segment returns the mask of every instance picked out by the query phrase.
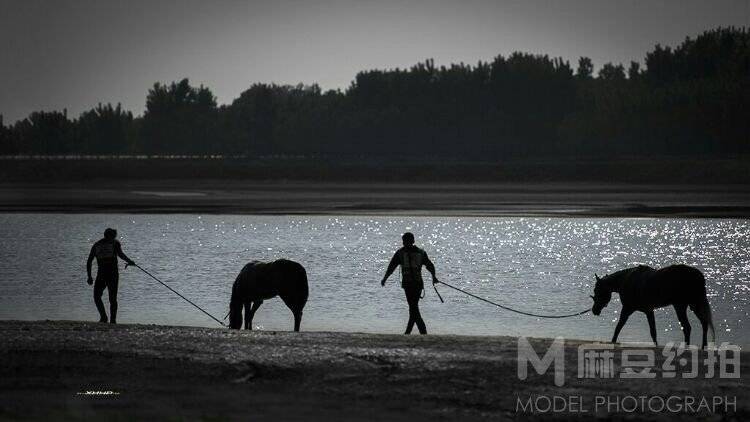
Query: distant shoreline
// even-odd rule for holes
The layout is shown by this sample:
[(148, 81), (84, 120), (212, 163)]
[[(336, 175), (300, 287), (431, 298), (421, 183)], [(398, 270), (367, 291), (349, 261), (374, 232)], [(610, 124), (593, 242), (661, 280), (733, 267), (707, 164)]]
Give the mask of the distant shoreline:
[(750, 156), (742, 155), (696, 157), (696, 156), (617, 155), (604, 159), (593, 157), (579, 157), (511, 156), (495, 160), (485, 159), (463, 160), (437, 156), (420, 159), (383, 156), (364, 157), (360, 156), (280, 156), (245, 158), (166, 157), (140, 159), (136, 158), (102, 157), (94, 159), (8, 159), (0, 161), (0, 184), (35, 185), (63, 184), (74, 185), (97, 185), (150, 184), (183, 182), (204, 185), (208, 183), (251, 184), (333, 184), (459, 185), (470, 186), (475, 185), (564, 185), (569, 184), (663, 186), (711, 186), (715, 189), (738, 185), (750, 185)]
[(372, 215), (498, 217), (508, 216), (541, 217), (673, 217), (696, 218), (750, 218), (750, 185), (658, 185), (571, 183), (372, 183), (268, 182), (226, 180), (169, 180), (149, 181), (127, 180), (119, 182), (101, 180), (85, 183), (64, 182), (52, 183), (0, 183), (0, 213), (108, 213), (292, 215), (345, 215), (368, 216)]

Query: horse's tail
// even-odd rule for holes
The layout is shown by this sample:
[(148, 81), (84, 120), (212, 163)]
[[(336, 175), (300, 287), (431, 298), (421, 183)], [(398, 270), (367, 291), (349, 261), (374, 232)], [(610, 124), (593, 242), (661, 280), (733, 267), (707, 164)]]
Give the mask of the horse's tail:
[(309, 292), (308, 279), (306, 271), (303, 266), (300, 265), (301, 270), (301, 278), (303, 282), (303, 289), (302, 294), (304, 299), (303, 300), (303, 305), (306, 303), (309, 295)]

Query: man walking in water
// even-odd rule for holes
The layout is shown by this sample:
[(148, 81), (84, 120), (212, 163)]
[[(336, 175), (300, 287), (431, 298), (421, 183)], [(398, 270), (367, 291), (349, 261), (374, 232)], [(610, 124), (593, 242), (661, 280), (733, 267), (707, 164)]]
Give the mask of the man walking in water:
[[(88, 284), (90, 285), (94, 284), (94, 300), (100, 315), (100, 322), (107, 322), (108, 320), (102, 300), (103, 290), (108, 288), (108, 294), (110, 306), (110, 315), (109, 322), (116, 325), (117, 301), (117, 293), (119, 276), (118, 267), (118, 256), (124, 260), (128, 265), (132, 265), (136, 264), (123, 253), (119, 240), (116, 240), (117, 234), (116, 230), (107, 227), (104, 233), (104, 238), (98, 241), (92, 246), (87, 262)], [(96, 258), (98, 268), (95, 284), (92, 278), (92, 261)]]
[(415, 323), (419, 330), (420, 334), (427, 334), (426, 327), (419, 310), (419, 302), (424, 286), (421, 272), (422, 266), (426, 267), (428, 271), (432, 274), (433, 284), (438, 281), (435, 274), (435, 268), (433, 264), (429, 259), (426, 252), (414, 245), (415, 239), (413, 233), (407, 232), (402, 235), (403, 245), (394, 255), (381, 282), (381, 286), (384, 286), (388, 277), (393, 273), (397, 266), (401, 265), (402, 279), (402, 288), (404, 289), (409, 307), (409, 319), (405, 334), (410, 334)]

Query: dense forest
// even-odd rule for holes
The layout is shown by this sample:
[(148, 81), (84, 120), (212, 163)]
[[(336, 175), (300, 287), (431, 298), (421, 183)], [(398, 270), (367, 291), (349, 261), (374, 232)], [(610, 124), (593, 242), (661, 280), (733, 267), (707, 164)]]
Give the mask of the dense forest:
[(431, 59), (407, 69), (361, 71), (346, 90), (322, 91), (317, 85), (305, 86), (252, 85), (230, 104), (220, 106), (208, 86), (192, 87), (187, 79), (167, 84), (156, 83), (147, 93), (145, 114), (137, 116), (117, 105), (100, 105), (72, 119), (63, 111), (38, 111), (8, 126), (0, 124), (0, 155), (57, 154), (213, 154), (259, 156), (284, 155), (450, 157), (470, 160), (531, 155), (539, 156), (682, 155), (723, 155), (750, 152), (750, 35), (747, 28), (720, 28), (686, 40), (674, 48), (658, 46), (646, 54), (643, 67), (636, 61), (627, 65), (607, 63), (596, 71), (590, 59), (581, 57), (575, 67), (562, 59), (518, 52), (474, 65), (458, 64), (436, 67)]

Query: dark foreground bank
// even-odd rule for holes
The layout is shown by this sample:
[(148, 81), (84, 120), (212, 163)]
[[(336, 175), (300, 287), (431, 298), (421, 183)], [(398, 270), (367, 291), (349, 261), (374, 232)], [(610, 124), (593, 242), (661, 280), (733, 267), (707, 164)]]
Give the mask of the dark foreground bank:
[[(741, 379), (663, 378), (660, 370), (663, 358), (657, 353), (657, 379), (577, 379), (576, 365), (580, 341), (565, 342), (565, 385), (555, 387), (552, 370), (541, 376), (531, 370), (528, 380), (517, 378), (517, 339), (506, 337), (430, 336), (379, 335), (348, 333), (239, 332), (220, 329), (133, 325), (110, 326), (105, 324), (74, 322), (32, 322), (2, 321), (0, 329), (0, 419), (90, 419), (249, 420), (475, 420), (600, 418), (662, 420), (747, 420), (750, 416), (750, 394), (747, 389), (748, 355), (742, 352)], [(593, 406), (595, 397), (605, 396), (611, 399), (644, 396), (736, 397), (736, 409), (727, 413), (720, 411), (644, 412)], [(519, 408), (518, 403), (540, 395), (566, 397), (566, 411), (537, 413)], [(541, 355), (552, 340), (538, 339), (529, 340)]]

